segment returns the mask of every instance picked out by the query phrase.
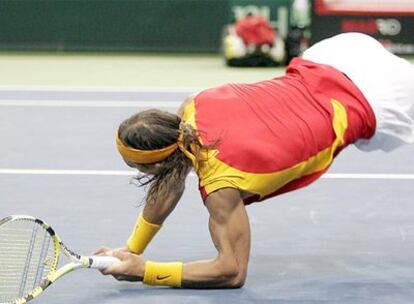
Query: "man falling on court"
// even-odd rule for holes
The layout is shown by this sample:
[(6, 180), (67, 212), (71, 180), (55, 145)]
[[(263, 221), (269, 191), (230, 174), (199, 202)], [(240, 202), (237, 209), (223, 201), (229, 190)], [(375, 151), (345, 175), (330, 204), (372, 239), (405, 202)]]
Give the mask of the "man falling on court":
[[(246, 206), (286, 192), (295, 190), (314, 182), (328, 169), (336, 155), (351, 143), (363, 151), (379, 150), (390, 151), (404, 144), (414, 142), (414, 68), (412, 64), (388, 52), (379, 42), (368, 36), (357, 33), (346, 33), (321, 41), (305, 51), (302, 57), (293, 59), (284, 76), (252, 84), (229, 84), (206, 90), (189, 97), (175, 114), (154, 110), (140, 112), (122, 122), (117, 133), (117, 143), (120, 154), (128, 165), (139, 170), (146, 179), (139, 179), (149, 184), (145, 206), (129, 239), (125, 248), (116, 250), (101, 248), (94, 253), (104, 255), (113, 255), (123, 262), (102, 271), (120, 280), (141, 281), (145, 284), (189, 288), (240, 288), (246, 281), (250, 248), (250, 229)], [(184, 191), (185, 179), (192, 168), (199, 177), (199, 190), (209, 214), (209, 231), (218, 253), (214, 259), (186, 263), (163, 263), (143, 260), (140, 256), (179, 201)]]

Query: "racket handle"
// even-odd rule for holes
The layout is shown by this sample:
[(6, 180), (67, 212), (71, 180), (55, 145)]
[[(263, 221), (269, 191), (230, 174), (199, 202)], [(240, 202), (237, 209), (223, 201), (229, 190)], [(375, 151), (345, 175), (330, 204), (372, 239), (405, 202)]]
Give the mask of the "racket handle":
[(121, 262), (118, 258), (109, 256), (93, 256), (89, 258), (93, 259), (92, 260), (92, 264), (91, 262), (90, 268), (101, 270), (102, 270), (110, 266), (117, 264)]

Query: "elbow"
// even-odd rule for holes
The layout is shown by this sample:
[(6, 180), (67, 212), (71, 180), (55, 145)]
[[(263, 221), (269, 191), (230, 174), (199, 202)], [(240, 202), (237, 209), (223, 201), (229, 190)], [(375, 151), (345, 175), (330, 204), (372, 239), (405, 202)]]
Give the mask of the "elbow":
[(228, 288), (236, 289), (241, 288), (244, 286), (246, 278), (244, 277), (246, 276), (241, 277), (240, 275), (229, 282), (229, 284)]
[(222, 275), (223, 283), (223, 288), (227, 288), (232, 289), (242, 288), (244, 286), (246, 279), (246, 271), (243, 271), (237, 267), (233, 267), (235, 268), (231, 268), (223, 269)]

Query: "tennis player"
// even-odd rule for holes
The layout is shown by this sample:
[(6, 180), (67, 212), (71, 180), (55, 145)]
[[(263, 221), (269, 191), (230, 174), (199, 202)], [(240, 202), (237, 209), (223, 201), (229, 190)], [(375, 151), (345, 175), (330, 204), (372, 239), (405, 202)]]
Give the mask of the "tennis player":
[[(146, 284), (188, 288), (239, 288), (245, 283), (248, 266), (250, 246), (250, 228), (245, 206), (307, 185), (319, 178), (330, 166), (335, 156), (348, 145), (354, 144), (361, 150), (379, 150), (390, 151), (404, 144), (414, 142), (414, 66), (390, 53), (376, 40), (360, 33), (346, 33), (324, 40), (309, 48), (301, 58), (295, 58), (287, 68), (285, 76), (252, 84), (229, 84), (203, 91), (187, 99), (180, 108), (177, 115), (157, 110), (142, 111), (124, 121), (119, 127), (117, 141), (120, 154), (128, 165), (138, 169), (147, 179), (142, 183), (150, 183), (145, 205), (125, 249), (116, 250), (100, 249), (95, 253), (115, 256), (122, 260), (121, 264), (106, 269), (103, 273), (119, 280), (142, 281)], [(214, 245), (218, 253), (214, 259), (184, 263), (163, 263), (143, 260), (140, 255), (178, 203), (184, 191), (185, 179), (192, 168), (199, 176), (199, 189), (205, 205), (210, 215), (209, 228)]]

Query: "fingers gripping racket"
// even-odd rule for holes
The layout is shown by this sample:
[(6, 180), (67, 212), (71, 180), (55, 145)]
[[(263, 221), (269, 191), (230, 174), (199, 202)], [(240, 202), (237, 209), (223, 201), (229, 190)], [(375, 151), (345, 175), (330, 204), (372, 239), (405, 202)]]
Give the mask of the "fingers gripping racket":
[[(48, 224), (38, 219), (28, 216), (10, 216), (0, 220), (0, 303), (5, 303), (22, 304), (35, 298), (54, 282), (66, 274), (77, 269), (84, 268), (104, 269), (121, 261), (113, 257), (89, 256), (81, 256), (68, 249)], [(60, 259), (63, 254), (71, 261), (58, 269)]]

